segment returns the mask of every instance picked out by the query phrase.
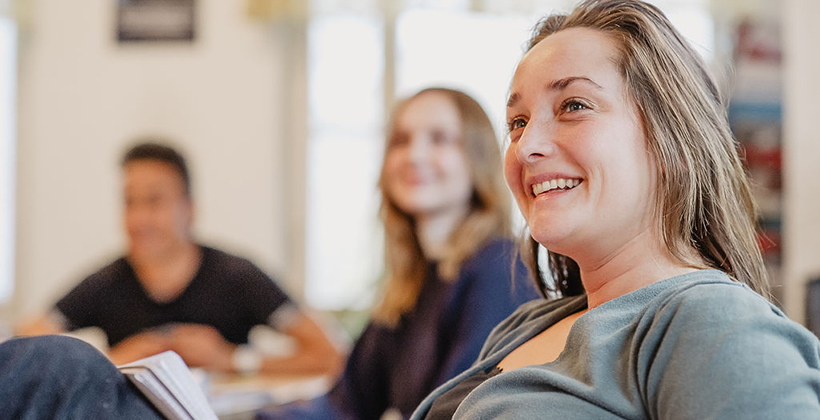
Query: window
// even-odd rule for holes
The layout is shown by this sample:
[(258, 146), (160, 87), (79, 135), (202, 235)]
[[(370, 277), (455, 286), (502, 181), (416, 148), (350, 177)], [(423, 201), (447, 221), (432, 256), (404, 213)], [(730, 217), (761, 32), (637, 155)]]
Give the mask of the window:
[(399, 16), (396, 27), (396, 91), (399, 97), (408, 96), (423, 88), (431, 86), (441, 86), (459, 89), (472, 96), (480, 103), (497, 129), (501, 141), (504, 134), (506, 96), (514, 70), (524, 51), (524, 46), (535, 19), (526, 16), (516, 15), (492, 15), (484, 13), (453, 11), (415, 10), (404, 12)]
[(9, 18), (0, 16), (0, 303), (8, 301), (13, 293), (14, 285), (14, 256), (15, 236), (14, 232), (15, 194), (15, 124), (16, 50), (17, 46), (16, 27), (13, 21)]
[(383, 94), (383, 23), (377, 18), (358, 15), (335, 15), (315, 18), (308, 24), (308, 109), (309, 137), (307, 147), (307, 187), (306, 268), (305, 296), (311, 306), (325, 310), (364, 309), (372, 302), (373, 283), (378, 280), (381, 260), (381, 237), (377, 215), (379, 197), (376, 183), (382, 151), (382, 126), (384, 118)]

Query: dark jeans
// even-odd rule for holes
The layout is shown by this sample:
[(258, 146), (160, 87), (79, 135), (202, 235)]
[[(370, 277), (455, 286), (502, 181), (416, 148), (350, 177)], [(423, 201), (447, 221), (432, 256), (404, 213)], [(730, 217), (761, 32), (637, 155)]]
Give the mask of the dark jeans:
[(0, 419), (30, 420), (53, 419), (119, 419), (160, 420), (164, 419), (134, 386), (116, 368), (105, 356), (89, 345), (79, 340), (62, 336), (43, 336), (39, 337), (13, 339), (0, 344)]

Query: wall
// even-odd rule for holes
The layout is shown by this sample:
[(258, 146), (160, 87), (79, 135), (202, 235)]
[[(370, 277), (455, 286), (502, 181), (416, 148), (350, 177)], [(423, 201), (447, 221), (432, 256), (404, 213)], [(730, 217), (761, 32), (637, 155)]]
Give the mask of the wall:
[(820, 2), (813, 0), (790, 0), (785, 3), (783, 28), (784, 32), (784, 182), (784, 232), (785, 306), (790, 316), (797, 321), (805, 322), (805, 282), (820, 275), (820, 163), (820, 133), (816, 119), (820, 113), (820, 102), (816, 99), (820, 93), (820, 51), (817, 47), (817, 41), (820, 37), (820, 25), (816, 25), (820, 12)]
[(272, 25), (254, 22), (245, 15), (245, 2), (197, 0), (197, 39), (193, 44), (179, 43), (123, 45), (115, 42), (115, 1), (105, 0), (70, 2), (59, 0), (35, 0), (21, 32), (19, 87), (16, 295), (13, 303), (17, 317), (44, 309), (91, 270), (120, 254), (124, 243), (120, 222), (120, 175), (117, 161), (133, 137), (143, 134), (159, 134), (175, 138), (190, 162), (194, 184), (193, 191), (198, 207), (196, 233), (201, 240), (244, 255), (286, 280), (285, 288), (295, 289), (289, 271), (285, 158), (288, 152), (281, 131), (286, 94), (285, 44)]

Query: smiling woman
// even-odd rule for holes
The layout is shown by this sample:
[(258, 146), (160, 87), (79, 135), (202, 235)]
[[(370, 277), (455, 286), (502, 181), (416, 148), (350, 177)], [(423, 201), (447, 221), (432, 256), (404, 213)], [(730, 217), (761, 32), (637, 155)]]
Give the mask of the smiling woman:
[(530, 268), (537, 275), (538, 246), (547, 248), (554, 281), (537, 281), (545, 297), (558, 290), (564, 298), (525, 304), (493, 332), (474, 366), (432, 393), (414, 414), (413, 419), (541, 418), (586, 419), (816, 418), (820, 413), (820, 341), (769, 303), (768, 283), (754, 235), (755, 208), (716, 85), (698, 56), (657, 7), (635, 0), (587, 0), (568, 15), (550, 15), (539, 24), (514, 75), (507, 110), (510, 141), (504, 164), (505, 177), (531, 233)]
[[(652, 212), (655, 166), (647, 151), (647, 144), (635, 105), (629, 98), (615, 62), (616, 42), (602, 32), (584, 28), (572, 28), (557, 33), (534, 46), (520, 63), (513, 80), (508, 110), (511, 143), (505, 159), (505, 177), (527, 222), (533, 238), (553, 252), (571, 256), (583, 267), (603, 267), (620, 251), (660, 261), (670, 260), (663, 249), (659, 231), (652, 226)], [(552, 181), (578, 183), (572, 189), (549, 189), (536, 195), (534, 187)], [(641, 287), (639, 283), (630, 282), (633, 288)], [(545, 89), (530, 89), (541, 84)]]
[(457, 221), (467, 212), (472, 187), (467, 164), (463, 150), (459, 111), (453, 107), (450, 100), (445, 94), (434, 92), (420, 97), (406, 105), (396, 124), (387, 146), (383, 174), (385, 188), (398, 206), (417, 214), (452, 214)]

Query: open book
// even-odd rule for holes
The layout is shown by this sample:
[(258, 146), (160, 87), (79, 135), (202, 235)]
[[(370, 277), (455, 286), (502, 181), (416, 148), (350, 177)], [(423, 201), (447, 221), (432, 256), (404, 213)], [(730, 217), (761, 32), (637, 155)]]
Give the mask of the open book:
[(168, 351), (117, 367), (125, 375), (138, 387), (163, 415), (170, 420), (217, 420), (217, 416), (212, 410), (206, 397), (190, 371), (179, 355), (172, 351)]

